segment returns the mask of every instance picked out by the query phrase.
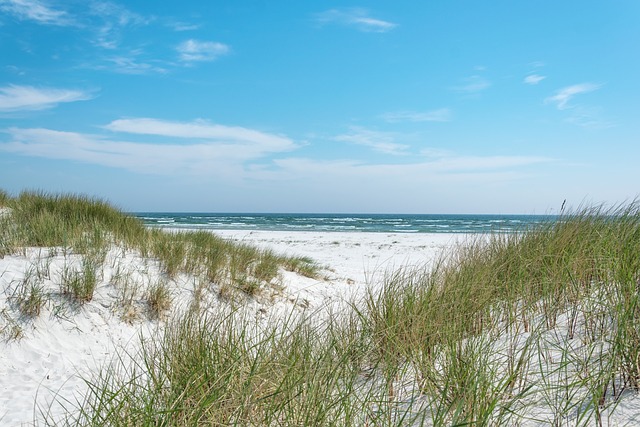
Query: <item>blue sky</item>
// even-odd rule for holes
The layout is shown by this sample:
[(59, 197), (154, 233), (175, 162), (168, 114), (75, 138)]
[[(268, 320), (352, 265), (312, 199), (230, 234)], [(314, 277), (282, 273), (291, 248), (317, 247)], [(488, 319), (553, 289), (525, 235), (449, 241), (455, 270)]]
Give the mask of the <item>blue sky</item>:
[(571, 207), (584, 203), (616, 203), (632, 200), (640, 194), (640, 55), (640, 1), (409, 1), (317, 2), (289, 0), (275, 2), (230, 0), (177, 2), (64, 0), (0, 0), (0, 187), (14, 194), (26, 189), (80, 193), (106, 198), (127, 211), (458, 213), (556, 213), (565, 198)]

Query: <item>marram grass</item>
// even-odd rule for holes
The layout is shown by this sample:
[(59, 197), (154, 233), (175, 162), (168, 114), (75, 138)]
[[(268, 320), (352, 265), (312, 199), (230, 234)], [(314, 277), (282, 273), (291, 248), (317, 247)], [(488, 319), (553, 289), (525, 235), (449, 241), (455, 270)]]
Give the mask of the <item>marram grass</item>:
[(603, 425), (625, 392), (638, 390), (640, 310), (638, 292), (640, 276), (640, 216), (635, 204), (615, 210), (587, 209), (537, 230), (528, 230), (518, 234), (481, 236), (447, 253), (431, 271), (401, 269), (387, 276), (380, 291), (371, 291), (364, 305), (355, 302), (351, 314), (317, 320), (285, 321), (257, 333), (246, 319), (221, 314), (197, 315), (193, 312), (167, 329), (163, 339), (139, 358), (144, 363), (124, 371), (109, 371), (96, 382), (76, 421), (81, 425), (129, 425), (156, 423), (163, 425), (389, 425), (470, 425), (474, 426), (515, 425)]
[[(378, 288), (371, 289), (364, 301), (352, 302), (351, 311), (336, 316), (318, 312), (303, 318), (276, 318), (267, 327), (232, 311), (212, 312), (197, 304), (182, 317), (169, 320), (158, 336), (146, 337), (140, 354), (120, 356), (97, 377), (87, 379), (89, 390), (83, 401), (69, 408), (66, 424), (127, 426), (142, 425), (368, 426), (443, 425), (497, 426), (526, 425), (603, 425), (615, 414), (619, 401), (640, 389), (640, 209), (636, 202), (614, 208), (584, 208), (534, 230), (478, 236), (444, 254), (432, 269), (400, 269), (387, 275)], [(310, 260), (277, 256), (270, 252), (233, 244), (205, 232), (171, 233), (145, 229), (140, 223), (99, 201), (78, 197), (27, 193), (14, 198), (5, 195), (0, 203), (11, 209), (10, 219), (2, 219), (0, 250), (13, 252), (24, 246), (52, 246), (66, 248), (91, 260), (100, 260), (103, 247), (116, 242), (161, 262), (167, 281), (184, 273), (200, 277), (196, 291), (210, 282), (224, 283), (249, 295), (272, 282), (280, 266), (303, 274), (316, 268)], [(161, 315), (171, 298), (161, 282), (146, 294), (148, 309)], [(25, 315), (37, 315), (38, 291), (26, 284), (16, 296), (25, 306)], [(122, 301), (133, 301), (135, 294), (125, 273), (112, 280), (120, 284)], [(4, 334), (20, 335), (18, 325), (5, 323)]]
[(370, 293), (363, 317), (374, 341), (377, 357), (385, 363), (407, 363), (415, 368), (424, 393), (429, 396), (434, 424), (508, 425), (524, 420), (550, 425), (597, 425), (603, 422), (604, 414), (614, 410), (621, 396), (628, 391), (637, 392), (640, 385), (640, 215), (638, 203), (611, 209), (587, 208), (536, 229), (514, 234), (497, 234), (478, 237), (446, 254), (432, 271), (400, 271), (388, 276), (381, 293)]
[[(156, 259), (162, 264), (165, 275), (171, 280), (181, 273), (206, 276), (209, 281), (220, 283), (227, 282), (241, 290), (248, 290), (246, 283), (251, 283), (251, 290), (244, 293), (255, 294), (278, 278), (278, 268), (296, 269), (312, 276), (320, 269), (310, 260), (277, 256), (271, 252), (246, 245), (233, 243), (209, 233), (200, 231), (171, 233), (145, 228), (141, 221), (124, 213), (101, 200), (75, 195), (52, 195), (40, 192), (25, 192), (12, 199), (4, 193), (3, 204), (10, 208), (10, 213), (0, 218), (0, 255), (31, 246), (42, 247), (60, 247), (84, 256), (98, 265), (102, 263), (109, 248), (114, 244), (139, 251), (142, 255)], [(80, 274), (90, 279), (89, 269)], [(88, 292), (80, 299), (89, 300), (90, 296)]]

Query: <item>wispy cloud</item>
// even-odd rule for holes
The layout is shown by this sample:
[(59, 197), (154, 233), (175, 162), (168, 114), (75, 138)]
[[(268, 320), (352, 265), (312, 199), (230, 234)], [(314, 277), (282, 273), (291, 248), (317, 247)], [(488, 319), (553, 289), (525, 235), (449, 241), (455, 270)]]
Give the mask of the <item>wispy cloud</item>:
[(385, 181), (387, 177), (403, 177), (410, 181), (421, 179), (435, 179), (463, 177), (466, 179), (470, 177), (477, 178), (498, 176), (502, 178), (506, 175), (513, 177), (517, 175), (517, 171), (521, 168), (539, 164), (552, 163), (554, 159), (537, 156), (460, 156), (452, 155), (430, 160), (405, 164), (371, 164), (359, 161), (347, 160), (337, 160), (329, 161), (304, 158), (295, 158), (277, 159), (273, 162), (280, 167), (283, 172), (298, 176), (317, 175), (321, 177), (331, 177), (340, 179), (344, 177), (361, 177), (369, 181), (381, 179)]
[(166, 25), (173, 30), (177, 32), (192, 31), (201, 28), (201, 24), (195, 24), (179, 21), (171, 21), (166, 24)]
[(181, 43), (177, 48), (179, 54), (180, 60), (189, 63), (193, 62), (212, 61), (223, 55), (228, 54), (230, 50), (229, 46), (222, 43), (210, 41), (201, 41), (193, 39), (189, 39)]
[(525, 83), (531, 85), (536, 85), (546, 78), (546, 76), (544, 76), (536, 74), (533, 74), (526, 76), (523, 81)]
[[(180, 174), (190, 174), (241, 178), (245, 173), (246, 162), (256, 161), (270, 154), (288, 151), (297, 147), (293, 141), (285, 137), (240, 127), (232, 127), (201, 121), (188, 123), (163, 121), (154, 119), (122, 119), (108, 124), (105, 128), (117, 132), (130, 134), (123, 139), (107, 136), (38, 128), (10, 128), (4, 131), (9, 137), (9, 141), (0, 143), (0, 150), (28, 156), (77, 161), (133, 171), (138, 173), (167, 175)], [(172, 137), (172, 141), (131, 142), (132, 135), (145, 135), (153, 137)]]
[(47, 5), (45, 2), (37, 0), (0, 0), (0, 11), (11, 14), (22, 20), (28, 20), (47, 25), (66, 26), (76, 25), (76, 20), (65, 11), (61, 10), (57, 10)]
[(406, 111), (384, 113), (381, 117), (385, 120), (393, 123), (398, 122), (447, 122), (452, 120), (452, 112), (448, 107), (439, 109), (422, 112)]
[(108, 57), (105, 60), (109, 65), (102, 65), (91, 67), (97, 69), (113, 71), (123, 74), (132, 74), (137, 75), (157, 73), (162, 74), (168, 72), (167, 68), (163, 66), (157, 61), (150, 61), (140, 60), (139, 58), (142, 52), (138, 50), (126, 54)]
[(371, 17), (368, 11), (362, 8), (347, 8), (343, 9), (331, 9), (316, 15), (316, 20), (320, 25), (333, 24), (338, 24), (352, 27), (364, 32), (387, 32), (395, 28), (397, 24), (387, 21)]
[(0, 0), (0, 11), (11, 14), (22, 20), (29, 20), (42, 24), (62, 26), (71, 26), (83, 29), (92, 35), (87, 38), (95, 45), (107, 49), (116, 49), (121, 42), (123, 28), (132, 26), (146, 25), (153, 21), (154, 17), (146, 17), (136, 13), (119, 4), (110, 1), (90, 0), (78, 3), (79, 7), (73, 16), (64, 10), (52, 8), (45, 0)]
[(339, 135), (333, 138), (335, 141), (346, 142), (372, 148), (375, 151), (395, 155), (403, 155), (407, 153), (409, 146), (402, 144), (396, 143), (394, 135), (387, 132), (373, 131), (362, 127), (352, 126), (349, 132), (345, 134)]
[(546, 99), (545, 102), (555, 104), (558, 109), (561, 110), (567, 109), (572, 107), (569, 103), (574, 96), (594, 91), (600, 88), (602, 86), (597, 84), (591, 83), (583, 83), (566, 87), (561, 89), (556, 92), (556, 94)]
[(204, 120), (198, 120), (191, 122), (180, 122), (161, 120), (150, 118), (137, 118), (135, 119), (118, 119), (103, 127), (113, 132), (122, 132), (132, 134), (150, 135), (191, 139), (201, 139), (252, 146), (258, 151), (287, 151), (297, 147), (288, 137), (266, 133), (243, 127), (220, 125)]
[(478, 93), (485, 90), (491, 86), (491, 84), (488, 80), (483, 77), (479, 75), (473, 75), (462, 80), (462, 84), (453, 88), (453, 89), (458, 92), (474, 94), (472, 93)]
[(10, 85), (4, 87), (0, 87), (0, 111), (5, 112), (11, 112), (29, 110), (41, 110), (51, 108), (60, 103), (88, 100), (94, 97), (88, 92), (77, 90), (50, 88), (38, 88), (30, 86)]
[(153, 21), (153, 17), (146, 17), (136, 13), (118, 4), (107, 1), (94, 1), (89, 2), (89, 14), (96, 22), (91, 23), (90, 27), (95, 29), (96, 35), (93, 41), (95, 45), (107, 49), (114, 49), (118, 48), (121, 42), (123, 30), (127, 27), (146, 25)]
[(134, 12), (119, 4), (108, 1), (98, 1), (94, 0), (89, 3), (90, 9), (90, 13), (112, 23), (120, 26), (135, 25), (145, 25), (151, 22), (153, 18), (144, 16)]
[(603, 113), (602, 108), (582, 105), (571, 107), (571, 114), (566, 120), (567, 122), (587, 129), (597, 130), (610, 128), (616, 126), (613, 122), (607, 119), (603, 118)]

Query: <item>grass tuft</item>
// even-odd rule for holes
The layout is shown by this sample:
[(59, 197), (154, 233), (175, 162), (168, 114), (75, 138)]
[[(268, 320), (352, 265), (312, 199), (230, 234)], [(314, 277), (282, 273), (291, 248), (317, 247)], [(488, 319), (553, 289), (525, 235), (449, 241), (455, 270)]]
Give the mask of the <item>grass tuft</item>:
[(152, 285), (151, 285), (147, 292), (146, 299), (148, 305), (150, 317), (153, 319), (158, 319), (163, 317), (166, 312), (171, 308), (172, 299), (170, 289), (165, 281), (161, 281)]
[(97, 271), (97, 267), (89, 258), (83, 258), (80, 270), (68, 267), (63, 270), (60, 287), (61, 293), (75, 302), (82, 304), (92, 300), (98, 282)]

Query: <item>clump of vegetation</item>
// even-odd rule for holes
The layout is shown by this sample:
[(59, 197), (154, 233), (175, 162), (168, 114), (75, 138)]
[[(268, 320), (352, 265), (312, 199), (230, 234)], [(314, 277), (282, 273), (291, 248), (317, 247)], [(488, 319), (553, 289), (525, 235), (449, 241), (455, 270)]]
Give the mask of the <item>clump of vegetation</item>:
[(50, 298), (44, 286), (44, 280), (49, 277), (49, 270), (50, 258), (46, 258), (30, 264), (24, 273), (24, 275), (14, 286), (9, 299), (17, 308), (22, 315), (28, 318), (34, 318), (40, 315), (43, 308)]
[(61, 293), (74, 301), (82, 304), (92, 300), (98, 282), (97, 271), (97, 266), (87, 258), (83, 258), (80, 270), (68, 267), (63, 270), (60, 287)]
[(294, 257), (283, 258), (282, 261), (285, 269), (302, 275), (304, 276), (313, 278), (318, 276), (320, 268), (315, 261), (308, 257), (292, 256)]
[(18, 340), (23, 336), (24, 332), (22, 324), (15, 319), (8, 313), (6, 309), (2, 309), (4, 310), (0, 310), (0, 338), (6, 341)]
[(127, 245), (134, 245), (147, 232), (139, 220), (123, 213), (106, 202), (84, 196), (74, 195), (51, 195), (40, 192), (23, 192), (17, 198), (7, 200), (7, 205), (11, 210), (11, 219), (16, 228), (15, 233), (16, 243), (25, 246), (52, 247), (69, 247), (80, 246), (88, 240), (90, 247), (91, 237), (98, 236), (102, 237), (107, 232), (116, 242)]
[(303, 263), (243, 244), (236, 244), (204, 231), (174, 233), (145, 228), (141, 221), (124, 213), (101, 200), (75, 195), (51, 195), (40, 192), (24, 192), (13, 199), (3, 192), (1, 201), (10, 209), (10, 215), (0, 220), (7, 223), (0, 229), (0, 253), (10, 253), (25, 247), (59, 247), (84, 256), (86, 262), (81, 271), (68, 271), (61, 290), (79, 301), (90, 301), (94, 290), (95, 269), (103, 263), (110, 247), (114, 245), (138, 251), (144, 256), (158, 260), (168, 279), (174, 279), (181, 273), (205, 277), (211, 282), (221, 285), (231, 285), (251, 295), (257, 295), (264, 286), (277, 278), (279, 268), (297, 263), (305, 274), (314, 274), (310, 263)]
[(446, 254), (431, 271), (400, 271), (388, 276), (380, 293), (370, 293), (363, 318), (375, 342), (376, 356), (382, 363), (406, 363), (416, 370), (422, 390), (430, 400), (434, 424), (509, 425), (516, 415), (531, 417), (527, 408), (544, 407), (550, 410), (534, 414), (539, 422), (601, 423), (605, 412), (613, 409), (624, 390), (638, 390), (640, 373), (637, 362), (640, 358), (640, 293), (640, 206), (633, 204), (612, 209), (592, 208), (567, 215), (538, 229), (512, 234), (496, 234), (478, 237)]
[(6, 206), (8, 201), (10, 198), (9, 194), (5, 191), (1, 189), (0, 190), (0, 207), (2, 207)]
[(161, 281), (150, 286), (147, 292), (146, 298), (151, 318), (158, 319), (162, 317), (170, 308), (172, 300), (170, 289), (165, 281)]
[(287, 319), (257, 331), (250, 321), (238, 313), (217, 311), (206, 315), (191, 313), (181, 320), (171, 324), (161, 335), (146, 342), (141, 352), (130, 365), (121, 364), (118, 370), (107, 370), (91, 383), (91, 392), (73, 423), (79, 425), (314, 425), (360, 426), (365, 425), (398, 425), (403, 422), (420, 422), (419, 414), (411, 412), (411, 406), (397, 406), (388, 389), (375, 387), (362, 376), (359, 357), (365, 353), (366, 345), (362, 335), (328, 323), (315, 325), (308, 319)]

